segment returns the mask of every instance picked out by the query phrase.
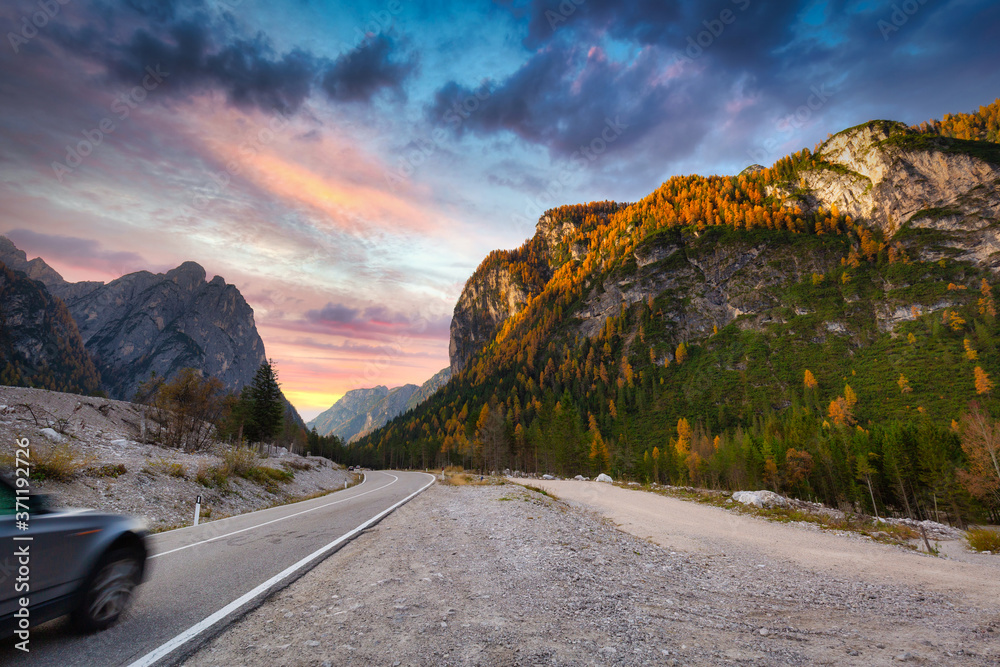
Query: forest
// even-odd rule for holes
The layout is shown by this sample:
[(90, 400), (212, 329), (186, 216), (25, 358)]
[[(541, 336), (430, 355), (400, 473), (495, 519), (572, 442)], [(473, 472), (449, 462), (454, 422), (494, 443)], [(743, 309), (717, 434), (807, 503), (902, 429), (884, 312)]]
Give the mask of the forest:
[[(604, 202), (555, 208), (544, 215), (575, 223), (577, 234), (547, 254), (539, 235), (517, 250), (491, 252), (478, 271), (505, 264), (531, 295), (524, 309), (505, 321), (492, 342), (440, 391), (418, 408), (341, 451), (344, 462), (374, 466), (426, 468), (456, 465), (487, 471), (515, 470), (563, 475), (608, 473), (617, 478), (732, 490), (762, 488), (866, 512), (963, 523), (976, 518), (1000, 519), (1000, 429), (994, 383), (1000, 368), (994, 274), (985, 268), (959, 260), (918, 261), (921, 236), (904, 229), (890, 238), (833, 208), (808, 211), (774, 196), (775, 186), (797, 197), (800, 170), (826, 169), (819, 146), (784, 157), (769, 168), (749, 169), (737, 176), (676, 176), (633, 205)], [(818, 257), (827, 268), (775, 288), (780, 306), (767, 326), (745, 328), (733, 322), (679, 343), (671, 314), (684, 309), (684, 296), (667, 291), (621, 307), (594, 336), (581, 336), (575, 314), (600, 277), (621, 277), (635, 271), (634, 252), (650, 247), (680, 248), (660, 269), (668, 272), (699, 253), (746, 243), (764, 244), (798, 256)], [(1000, 123), (1000, 100), (973, 113), (951, 115), (913, 127), (887, 123), (894, 135), (910, 141), (953, 141), (948, 147), (991, 156)], [(917, 303), (891, 331), (878, 327), (872, 314), (880, 303)], [(577, 243), (590, 249), (582, 261), (570, 261), (569, 245)], [(848, 336), (828, 335), (828, 323), (843, 322)]]

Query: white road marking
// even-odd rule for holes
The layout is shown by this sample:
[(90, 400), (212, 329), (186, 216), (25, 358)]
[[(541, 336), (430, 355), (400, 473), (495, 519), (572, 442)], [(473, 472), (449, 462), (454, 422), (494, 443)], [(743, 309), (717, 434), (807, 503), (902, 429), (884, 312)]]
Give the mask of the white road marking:
[[(278, 518), (221, 535), (152, 555), (148, 557), (149, 560), (221, 539), (237, 534), (265, 526), (276, 522), (337, 504), (349, 501), (367, 494), (375, 492), (390, 486), (398, 481), (398, 477), (385, 472), (389, 477), (393, 477), (393, 481), (381, 487), (367, 491), (321, 505), (289, 515)], [(362, 483), (367, 480), (367, 475)]]
[(148, 667), (200, 634), (249, 602), (335, 547), (356, 535), (417, 495), (434, 483), (435, 479), (433, 475), (429, 475), (432, 481), (408, 496), (357, 527), (302, 559), (209, 616), (193, 626), (132, 663), (127, 667)]

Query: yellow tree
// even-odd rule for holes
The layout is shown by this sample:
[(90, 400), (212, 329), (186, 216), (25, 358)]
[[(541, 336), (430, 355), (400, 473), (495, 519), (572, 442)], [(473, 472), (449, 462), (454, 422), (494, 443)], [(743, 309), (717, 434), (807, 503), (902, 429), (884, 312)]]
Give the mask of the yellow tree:
[(849, 408), (853, 408), (857, 404), (858, 400), (856, 394), (853, 389), (849, 385), (845, 385), (844, 394), (844, 398)]
[(818, 383), (810, 370), (806, 369), (804, 373), (804, 383), (805, 389), (809, 390), (814, 389), (818, 387)]
[(844, 397), (838, 397), (830, 403), (828, 409), (828, 415), (834, 422), (837, 426), (845, 426), (853, 424), (855, 421), (851, 407), (847, 403)]
[(977, 394), (988, 394), (992, 389), (994, 385), (986, 372), (978, 365), (974, 370), (975, 388)]
[(968, 360), (975, 360), (978, 358), (978, 354), (976, 350), (973, 346), (969, 338), (964, 338), (964, 347), (966, 356)]
[(676, 347), (675, 358), (677, 363), (682, 364), (686, 359), (688, 355), (686, 343), (682, 342)]
[(654, 446), (652, 452), (652, 456), (653, 478), (655, 482), (659, 483), (659, 461), (661, 453), (658, 447)]
[(982, 411), (977, 402), (972, 402), (970, 412), (961, 419), (961, 446), (966, 455), (967, 465), (965, 469), (959, 471), (959, 479), (971, 494), (985, 501), (1000, 504), (1000, 424), (991, 420), (987, 414)]
[(677, 440), (675, 446), (676, 451), (682, 460), (685, 459), (690, 450), (691, 426), (686, 418), (680, 418), (677, 425)]
[(905, 393), (904, 394), (912, 392), (912, 388), (911, 388), (907, 379), (904, 374), (900, 374), (896, 384), (900, 387), (901, 393)]

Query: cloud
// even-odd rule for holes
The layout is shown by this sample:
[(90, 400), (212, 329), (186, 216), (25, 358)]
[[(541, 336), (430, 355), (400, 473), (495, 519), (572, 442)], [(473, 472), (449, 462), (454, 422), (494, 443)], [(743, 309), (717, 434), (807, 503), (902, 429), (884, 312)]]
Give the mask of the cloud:
[[(550, 45), (535, 53), (513, 74), (502, 82), (489, 82), (491, 93), (478, 109), (467, 113), (463, 122), (451, 124), (457, 134), (469, 132), (485, 136), (500, 131), (509, 131), (529, 142), (543, 145), (560, 157), (578, 156), (593, 143), (600, 147), (599, 152), (618, 151), (636, 143), (651, 130), (669, 120), (681, 123), (693, 122), (685, 104), (687, 98), (684, 84), (673, 81), (668, 68), (669, 60), (653, 49), (643, 49), (632, 62), (626, 63), (610, 59), (601, 48)], [(427, 113), (431, 118), (446, 117), (475, 95), (474, 90), (452, 81), (439, 88)]]
[(305, 311), (303, 322), (287, 321), (273, 325), (288, 329), (353, 337), (365, 340), (393, 341), (396, 337), (429, 339), (449, 337), (451, 318), (446, 316), (433, 316), (411, 315), (382, 306), (372, 306), (365, 308), (356, 308), (340, 303), (329, 302), (321, 308)]
[(398, 59), (396, 43), (388, 35), (380, 34), (367, 39), (354, 50), (340, 57), (323, 75), (322, 88), (330, 98), (339, 101), (368, 101), (382, 89), (391, 90), (401, 94), (403, 82), (415, 71), (417, 63), (416, 58), (413, 54), (402, 60)]
[(64, 235), (49, 235), (21, 228), (11, 230), (5, 234), (15, 245), (22, 249), (30, 249), (29, 256), (36, 255), (49, 262), (60, 261), (78, 268), (84, 268), (119, 275), (137, 270), (150, 268), (145, 259), (137, 253), (128, 251), (107, 250), (96, 240)]
[(213, 14), (200, 2), (153, 3), (142, 0), (129, 0), (121, 4), (130, 16), (112, 20), (96, 9), (84, 24), (76, 27), (54, 26), (50, 34), (64, 49), (102, 65), (113, 79), (133, 85), (143, 80), (148, 66), (164, 72), (168, 90), (175, 96), (193, 96), (212, 89), (223, 92), (231, 105), (285, 114), (296, 113), (316, 88), (322, 88), (332, 100), (368, 103), (381, 89), (401, 92), (403, 84), (416, 68), (416, 56), (399, 56), (397, 42), (385, 35), (372, 37), (332, 61), (297, 47), (278, 55), (263, 32), (248, 37), (235, 27), (230, 17)]
[(323, 308), (310, 310), (306, 312), (306, 319), (313, 322), (326, 323), (348, 323), (353, 322), (360, 313), (360, 309), (351, 308), (342, 304), (327, 303)]

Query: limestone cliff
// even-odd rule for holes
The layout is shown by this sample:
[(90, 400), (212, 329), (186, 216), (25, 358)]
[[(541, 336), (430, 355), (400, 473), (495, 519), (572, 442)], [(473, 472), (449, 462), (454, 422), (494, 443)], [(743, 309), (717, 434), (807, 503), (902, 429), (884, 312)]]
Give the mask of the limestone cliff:
[(69, 283), (40, 259), (28, 260), (7, 238), (0, 237), (0, 261), (10, 261), (14, 267), (34, 276), (62, 301), (75, 322), (81, 339), (100, 372), (102, 388), (114, 399), (132, 399), (139, 385), (154, 373), (168, 379), (183, 367), (192, 367), (221, 380), (228, 391), (237, 391), (252, 380), (254, 373), (266, 357), (263, 343), (256, 329), (253, 311), (235, 286), (228, 284), (219, 275), (207, 282), (205, 269), (190, 261), (162, 275), (143, 271), (126, 275), (107, 284), (97, 282)]

